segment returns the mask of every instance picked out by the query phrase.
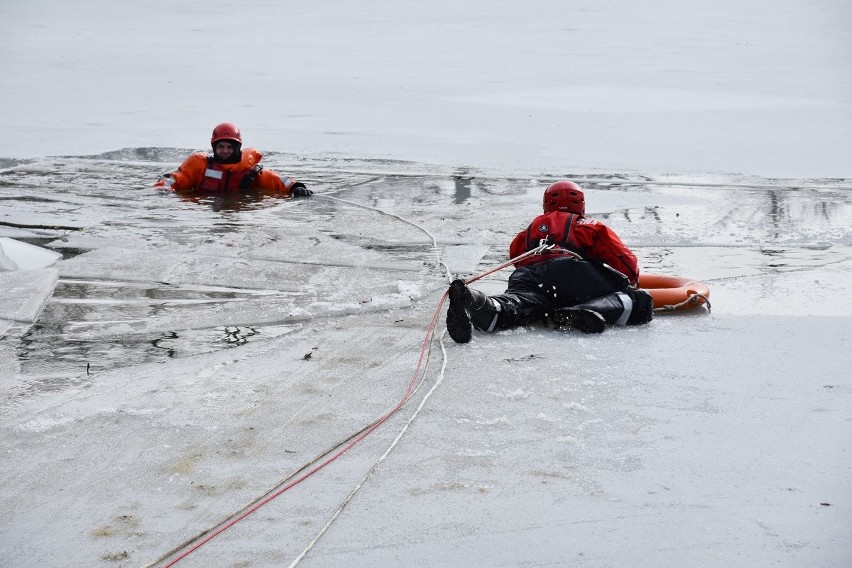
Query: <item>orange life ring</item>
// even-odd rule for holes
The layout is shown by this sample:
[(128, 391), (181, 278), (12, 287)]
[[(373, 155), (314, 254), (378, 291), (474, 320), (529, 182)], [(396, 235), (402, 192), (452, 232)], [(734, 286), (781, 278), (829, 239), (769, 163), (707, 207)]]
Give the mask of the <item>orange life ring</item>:
[(640, 273), (639, 280), (639, 287), (652, 295), (654, 309), (671, 310), (691, 309), (704, 304), (709, 308), (709, 289), (704, 283), (686, 278)]

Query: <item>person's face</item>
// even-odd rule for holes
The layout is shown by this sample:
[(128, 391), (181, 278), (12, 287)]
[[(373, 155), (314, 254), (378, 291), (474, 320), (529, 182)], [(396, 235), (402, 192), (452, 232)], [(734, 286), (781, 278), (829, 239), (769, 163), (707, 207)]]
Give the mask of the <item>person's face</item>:
[(232, 141), (218, 141), (215, 147), (215, 153), (217, 158), (221, 160), (226, 160), (232, 157), (234, 150)]

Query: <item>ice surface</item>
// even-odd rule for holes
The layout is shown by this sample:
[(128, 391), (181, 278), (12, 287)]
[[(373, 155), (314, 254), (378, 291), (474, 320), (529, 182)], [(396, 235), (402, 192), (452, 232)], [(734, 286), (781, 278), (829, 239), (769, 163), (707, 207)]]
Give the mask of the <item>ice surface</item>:
[(48, 268), (37, 270), (23, 270), (0, 272), (0, 288), (3, 292), (0, 298), (0, 320), (34, 323), (54, 290), (59, 274), (57, 270)]
[[(596, 338), (533, 327), (475, 337), (469, 345), (446, 344), (446, 362), (435, 345), (416, 403), (440, 381), (405, 436), (303, 562), (318, 566), (415, 564), (556, 565), (567, 557), (596, 565), (613, 565), (641, 555), (646, 566), (687, 562), (722, 567), (745, 557), (749, 564), (774, 561), (838, 563), (845, 557), (848, 417), (851, 392), (848, 376), (851, 307), (835, 300), (849, 295), (851, 193), (845, 180), (774, 181), (734, 178), (621, 176), (586, 180), (590, 206), (635, 248), (644, 271), (695, 277), (710, 285), (713, 310), (658, 317), (645, 329), (611, 329)], [(117, 204), (103, 187), (141, 167), (155, 177), (163, 163), (127, 164), (115, 157), (71, 158), (88, 182), (55, 192), (53, 199), (80, 203), (95, 221), (83, 231), (39, 229), (29, 236), (63, 252), (57, 287), (36, 325), (26, 332), (9, 326), (0, 356), (13, 373), (3, 381), (3, 452), (16, 458), (2, 500), (16, 522), (3, 526), (4, 555), (17, 565), (36, 555), (45, 565), (144, 564), (256, 498), (318, 455), (394, 407), (411, 377), (448, 275), (474, 276), (504, 261), (509, 240), (541, 207), (533, 180), (470, 176), (461, 184), (452, 167), (389, 174), (387, 161), (363, 162), (345, 174), (320, 161), (298, 167), (319, 191), (311, 200), (188, 201), (147, 188), (133, 189)], [(187, 565), (206, 566), (217, 556), (269, 566), (292, 562), (389, 446), (417, 407), (412, 402), (344, 456), (183, 560)], [(10, 210), (11, 218), (43, 216), (54, 204), (44, 200)], [(474, 284), (487, 292), (501, 292), (510, 271), (504, 269)], [(39, 531), (67, 536), (47, 548), (30, 544)], [(35, 174), (14, 169), (7, 174), (11, 192)], [(291, 156), (271, 154), (271, 168), (294, 169)], [(43, 185), (55, 185), (56, 172), (41, 171)], [(94, 174), (86, 162), (111, 165)], [(52, 496), (30, 505), (33, 494)]]
[[(0, 235), (60, 252), (64, 258), (47, 270), (0, 272), (0, 456), (0, 564), (12, 566), (150, 566), (168, 551), (230, 516), (396, 406), (414, 378), (414, 397), (358, 445), (182, 560), (178, 566), (361, 566), (846, 566), (852, 564), (850, 489), (852, 294), (848, 277), (852, 255), (852, 137), (852, 54), (848, 33), (852, 4), (838, 0), (757, 3), (413, 2), (205, 3), (8, 0), (0, 8), (0, 96), (9, 110), (0, 127)], [(588, 212), (613, 227), (636, 252), (644, 271), (697, 278), (710, 285), (713, 310), (661, 316), (645, 328), (611, 329), (597, 338), (533, 327), (476, 336), (467, 346), (426, 341), (450, 272), (473, 276), (505, 261), (508, 242), (539, 210), (544, 186), (568, 176), (587, 188)], [(303, 180), (316, 192), (313, 199), (183, 199), (151, 189), (151, 182), (195, 149), (205, 149), (213, 124), (234, 120), (269, 167)], [(503, 291), (508, 270), (475, 282), (488, 293)], [(45, 305), (21, 307), (20, 295), (35, 293)]]

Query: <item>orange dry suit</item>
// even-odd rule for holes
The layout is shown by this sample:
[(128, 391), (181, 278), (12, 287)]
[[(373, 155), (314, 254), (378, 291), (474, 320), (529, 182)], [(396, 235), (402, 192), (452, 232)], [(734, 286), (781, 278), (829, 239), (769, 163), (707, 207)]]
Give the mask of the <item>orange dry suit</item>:
[(155, 184), (156, 187), (168, 187), (178, 193), (200, 192), (207, 193), (235, 193), (252, 189), (259, 189), (289, 195), (292, 189), (298, 182), (291, 178), (263, 168), (261, 164), (262, 154), (256, 149), (248, 148), (241, 151), (241, 160), (237, 163), (218, 163), (210, 156), (202, 152), (193, 153), (174, 172), (164, 175), (162, 179)]

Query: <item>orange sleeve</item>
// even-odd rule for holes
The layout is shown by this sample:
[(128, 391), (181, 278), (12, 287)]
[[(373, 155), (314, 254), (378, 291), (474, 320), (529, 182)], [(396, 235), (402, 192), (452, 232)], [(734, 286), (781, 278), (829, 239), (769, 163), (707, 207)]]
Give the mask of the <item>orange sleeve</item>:
[(281, 176), (272, 170), (264, 169), (259, 174), (256, 181), (256, 187), (263, 190), (289, 195), (292, 182), (288, 186), (284, 180), (290, 180), (285, 176), (283, 181)]
[(175, 192), (184, 193), (197, 189), (203, 178), (207, 165), (207, 155), (201, 152), (197, 152), (186, 158), (176, 171), (172, 172), (169, 179), (160, 181), (155, 184), (158, 187), (170, 186)]
[[(278, 173), (272, 170), (263, 169), (259, 173), (254, 186), (258, 189), (286, 195), (290, 195), (292, 186), (298, 181), (287, 176)], [(243, 150), (241, 166), (244, 169), (249, 169), (255, 165), (260, 163), (262, 159), (262, 153), (253, 148), (248, 148)]]
[(271, 170), (263, 169), (259, 174), (256, 183), (256, 187), (263, 190), (272, 191), (286, 195), (290, 195), (292, 187), (298, 182), (294, 179)]

